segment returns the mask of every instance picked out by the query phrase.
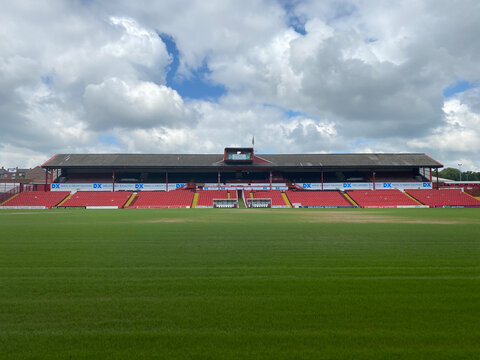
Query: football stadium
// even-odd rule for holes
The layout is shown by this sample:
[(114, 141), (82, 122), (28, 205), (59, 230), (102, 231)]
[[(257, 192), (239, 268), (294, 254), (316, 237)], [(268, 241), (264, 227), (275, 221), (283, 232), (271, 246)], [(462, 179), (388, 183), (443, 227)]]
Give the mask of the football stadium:
[(0, 241), (0, 353), (2, 359), (395, 359), (477, 359), (480, 352), (479, 290), (480, 270), (480, 214), (477, 183), (466, 186), (443, 186), (437, 176), (441, 163), (424, 154), (312, 154), (256, 155), (253, 148), (227, 148), (223, 154), (57, 154), (42, 165), (40, 182), (20, 183), (4, 192), (0, 213), (1, 236)]
[[(432, 207), (480, 207), (480, 201), (463, 189), (453, 187), (439, 188), (438, 169), (444, 165), (425, 154), (296, 154), (256, 155), (253, 148), (230, 147), (225, 149), (223, 154), (57, 154), (42, 165), (45, 170), (45, 183), (29, 187), (30, 192), (21, 187), (11, 190), (0, 205), (5, 209), (45, 209), (54, 207), (98, 209), (185, 208), (345, 208), (357, 207), (366, 208)], [(432, 172), (437, 174), (435, 183)]]

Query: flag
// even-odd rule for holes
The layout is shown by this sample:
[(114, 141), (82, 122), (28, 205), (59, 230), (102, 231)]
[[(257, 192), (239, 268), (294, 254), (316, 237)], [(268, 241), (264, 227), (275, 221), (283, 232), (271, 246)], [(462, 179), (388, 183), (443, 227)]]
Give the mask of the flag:
[(254, 144), (254, 136), (252, 136), (252, 147)]

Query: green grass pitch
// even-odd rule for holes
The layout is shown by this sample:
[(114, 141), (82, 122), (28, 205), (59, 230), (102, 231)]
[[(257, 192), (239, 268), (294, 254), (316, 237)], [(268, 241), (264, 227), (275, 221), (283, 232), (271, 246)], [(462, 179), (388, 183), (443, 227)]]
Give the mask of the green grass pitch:
[(184, 209), (180, 210), (100, 210), (0, 211), (0, 359), (358, 359), (480, 359), (480, 209), (448, 209), (248, 210)]

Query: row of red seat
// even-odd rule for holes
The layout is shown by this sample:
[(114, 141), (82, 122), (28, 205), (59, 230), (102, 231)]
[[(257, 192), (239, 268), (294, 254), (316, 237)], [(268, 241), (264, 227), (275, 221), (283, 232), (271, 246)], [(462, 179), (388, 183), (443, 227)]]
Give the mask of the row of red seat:
[(359, 190), (347, 191), (347, 193), (357, 204), (363, 208), (376, 208), (380, 207), (389, 208), (395, 208), (399, 206), (415, 206), (420, 204), (400, 191), (393, 189), (391, 190), (381, 190), (377, 191), (369, 190)]
[(74, 193), (70, 198), (69, 198), (61, 205), (64, 207), (90, 207), (109, 206), (122, 208), (132, 194), (132, 192), (106, 192), (84, 191)]
[(226, 199), (230, 198), (233, 199), (237, 199), (237, 194), (236, 190), (231, 191), (223, 190), (198, 190), (199, 197), (198, 198), (197, 206), (202, 207), (209, 207), (213, 206), (213, 199)]
[(168, 192), (162, 191), (143, 191), (138, 193), (131, 204), (127, 208), (186, 208), (191, 206), (194, 196), (194, 192), (189, 190), (177, 190)]
[(24, 191), (14, 196), (4, 203), (3, 202), (2, 206), (7, 207), (13, 206), (14, 207), (43, 207), (50, 208), (57, 205), (69, 195), (70, 195), (70, 192), (66, 191), (51, 192), (37, 191)]
[(422, 203), (431, 207), (444, 206), (480, 206), (480, 201), (470, 196), (458, 189), (450, 188), (452, 189), (426, 190), (406, 190), (407, 193)]
[[(480, 206), (480, 201), (466, 194), (459, 189), (422, 190), (406, 190), (406, 194), (398, 190), (359, 190), (347, 191), (348, 196), (352, 198), (360, 207), (386, 207), (413, 206), (423, 204), (433, 207), (440, 206)], [(190, 190), (177, 190), (168, 192), (160, 191), (142, 191), (137, 194), (129, 208), (182, 208), (191, 207), (195, 193)], [(339, 191), (313, 191), (287, 190), (286, 195), (293, 206), (336, 206), (340, 207), (353, 206), (351, 202)], [(131, 192), (77, 192), (60, 205), (67, 207), (106, 206), (123, 207), (132, 194)], [(24, 191), (6, 202), (1, 206), (22, 206), (26, 207), (39, 206), (50, 208), (62, 202), (71, 193), (63, 191), (53, 192), (33, 191)], [(213, 199), (237, 198), (237, 191), (215, 190), (199, 190), (197, 206), (213, 206)], [(271, 191), (245, 191), (245, 197), (250, 199), (251, 195), (256, 199), (268, 198), (272, 199), (272, 206), (285, 206), (286, 204), (281, 192), (276, 189)]]
[(339, 207), (345, 207), (354, 206), (338, 191), (307, 191), (287, 190), (286, 193), (289, 200), (293, 206), (306, 206), (310, 207), (314, 206)]
[(244, 195), (246, 199), (250, 198), (259, 199), (271, 199), (271, 205), (274, 206), (287, 206), (280, 190), (254, 190), (248, 191), (249, 190), (245, 191)]

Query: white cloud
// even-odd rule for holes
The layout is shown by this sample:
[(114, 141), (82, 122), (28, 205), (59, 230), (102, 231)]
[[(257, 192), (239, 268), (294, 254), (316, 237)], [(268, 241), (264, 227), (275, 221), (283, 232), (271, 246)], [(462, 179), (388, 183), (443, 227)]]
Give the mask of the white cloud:
[[(480, 169), (478, 118), (480, 112), (478, 87), (445, 102), (441, 90), (458, 80), (478, 81), (478, 64), (480, 60), (480, 3), (475, 0), (458, 2), (416, 1), (296, 1), (288, 14), (277, 1), (162, 1), (72, 2), (51, 0), (46, 2), (25, 1), (4, 3), (0, 16), (0, 159), (8, 166), (37, 166), (38, 157), (48, 158), (55, 152), (123, 151), (134, 152), (221, 152), (223, 146), (248, 144), (253, 134), (259, 149), (276, 152), (415, 151), (426, 152), (446, 164), (461, 162)], [(205, 65), (211, 71), (204, 74), (209, 80), (226, 88), (228, 92), (219, 101), (182, 99), (181, 92), (166, 86), (166, 72), (173, 60), (157, 33), (170, 34), (176, 44), (180, 55), (177, 77), (192, 77), (192, 71)], [(293, 18), (298, 26), (304, 25), (306, 34), (297, 33), (289, 24)], [(302, 115), (290, 117), (283, 110), (293, 110)]]
[(177, 92), (163, 85), (158, 85), (151, 82), (140, 82), (136, 84), (130, 84), (118, 78), (110, 78), (99, 84), (91, 84), (86, 87), (84, 97), (89, 124), (95, 129), (104, 130), (117, 127), (130, 128), (152, 128), (160, 125), (173, 127), (177, 127), (193, 120), (192, 112), (186, 108), (182, 99)]
[(452, 99), (445, 102), (444, 109), (446, 117), (446, 122), (441, 126), (435, 129), (433, 134), (424, 138), (413, 139), (408, 142), (408, 146), (413, 149), (427, 149), (431, 152), (435, 152), (443, 156), (448, 159), (447, 166), (456, 167), (457, 163), (462, 163), (470, 169), (480, 171), (480, 163), (478, 160), (478, 154), (480, 154), (480, 114), (473, 112), (467, 104), (463, 104), (459, 99)]

